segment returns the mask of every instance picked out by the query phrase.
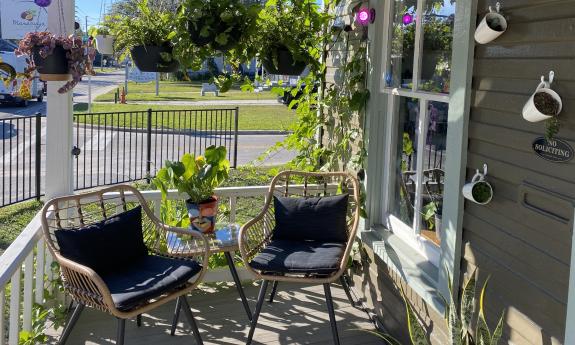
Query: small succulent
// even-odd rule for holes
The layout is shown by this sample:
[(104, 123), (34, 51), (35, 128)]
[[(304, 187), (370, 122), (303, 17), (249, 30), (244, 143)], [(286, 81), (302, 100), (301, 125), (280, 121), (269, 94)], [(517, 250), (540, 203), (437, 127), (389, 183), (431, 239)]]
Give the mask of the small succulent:
[(24, 72), (24, 76), (29, 79), (33, 79), (37, 68), (32, 57), (35, 49), (39, 49), (39, 54), (44, 58), (51, 54), (56, 46), (61, 46), (67, 51), (66, 55), (68, 63), (68, 70), (73, 79), (69, 81), (58, 90), (59, 93), (66, 93), (75, 87), (81, 80), (83, 75), (93, 72), (92, 64), (96, 52), (91, 39), (84, 43), (81, 38), (73, 36), (65, 37), (57, 36), (49, 32), (30, 32), (19, 42), (19, 46), (15, 51), (16, 55), (20, 56), (24, 55), (28, 56), (27, 61), (28, 65)]

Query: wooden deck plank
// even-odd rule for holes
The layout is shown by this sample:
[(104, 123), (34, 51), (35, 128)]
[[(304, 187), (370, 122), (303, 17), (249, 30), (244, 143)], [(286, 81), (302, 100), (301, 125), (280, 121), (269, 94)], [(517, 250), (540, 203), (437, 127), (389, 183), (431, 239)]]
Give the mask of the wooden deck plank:
[[(279, 284), (278, 294), (273, 304), (265, 303), (263, 307), (253, 341), (253, 345), (290, 344), (307, 344), (322, 345), (332, 344), (331, 331), (322, 286), (306, 286), (290, 283)], [(189, 301), (197, 321), (205, 345), (221, 345), (244, 344), (249, 328), (249, 322), (234, 286), (229, 284), (220, 284), (216, 286), (205, 287), (193, 293)], [(142, 316), (142, 327), (138, 328), (134, 319), (126, 323), (126, 345), (136, 344), (141, 345), (166, 345), (195, 344), (184, 315), (180, 314), (180, 320), (175, 337), (170, 337), (169, 331), (174, 305), (172, 303)], [(344, 292), (339, 285), (333, 285), (332, 290), (341, 343), (346, 345), (365, 344), (382, 344), (375, 336), (356, 329), (374, 329), (365, 312), (351, 306), (348, 301)], [(86, 308), (68, 341), (67, 345), (104, 345), (115, 344), (116, 320), (109, 315)], [(244, 283), (244, 288), (252, 310), (255, 305), (255, 301), (259, 288), (256, 283)], [(54, 342), (62, 330), (48, 332)]]

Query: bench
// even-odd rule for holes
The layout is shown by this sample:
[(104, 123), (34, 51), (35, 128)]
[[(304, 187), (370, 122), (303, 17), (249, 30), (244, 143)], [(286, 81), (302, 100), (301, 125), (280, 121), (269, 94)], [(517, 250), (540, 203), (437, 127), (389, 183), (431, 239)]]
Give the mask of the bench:
[(206, 83), (202, 83), (201, 94), (201, 96), (205, 96), (205, 93), (208, 92), (212, 92), (216, 95), (214, 96), (219, 96), (219, 91), (218, 87), (214, 84)]

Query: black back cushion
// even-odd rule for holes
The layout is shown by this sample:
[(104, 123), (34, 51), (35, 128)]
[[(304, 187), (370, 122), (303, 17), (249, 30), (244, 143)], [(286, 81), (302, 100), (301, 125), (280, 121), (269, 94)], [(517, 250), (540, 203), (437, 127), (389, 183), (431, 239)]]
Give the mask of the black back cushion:
[(348, 205), (348, 194), (335, 195), (337, 196), (300, 198), (280, 197), (274, 196), (274, 201), (276, 226), (273, 236), (274, 239), (290, 240), (313, 240), (327, 242), (347, 242), (346, 223), (346, 217)]
[(120, 270), (147, 255), (147, 249), (143, 241), (142, 226), (142, 213), (141, 206), (132, 209), (100, 222), (76, 229), (54, 231), (59, 246), (61, 255), (69, 259), (91, 268), (100, 274), (112, 272), (116, 270)]

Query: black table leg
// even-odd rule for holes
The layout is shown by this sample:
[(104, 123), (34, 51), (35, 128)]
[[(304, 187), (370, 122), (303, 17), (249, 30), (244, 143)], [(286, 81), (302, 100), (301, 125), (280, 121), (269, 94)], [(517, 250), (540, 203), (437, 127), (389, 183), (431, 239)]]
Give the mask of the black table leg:
[(234, 263), (232, 256), (230, 252), (224, 252), (229, 267), (237, 289), (243, 304), (246, 312), (250, 321), (252, 320), (252, 316), (250, 308), (248, 303), (240, 280), (236, 269)]

